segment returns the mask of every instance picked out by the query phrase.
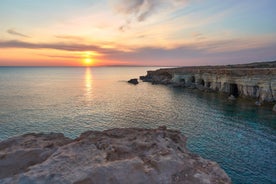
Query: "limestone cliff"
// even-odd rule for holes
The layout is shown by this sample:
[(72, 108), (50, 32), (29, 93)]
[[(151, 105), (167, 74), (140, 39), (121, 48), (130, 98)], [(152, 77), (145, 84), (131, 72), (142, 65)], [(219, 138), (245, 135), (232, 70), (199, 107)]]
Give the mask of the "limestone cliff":
[(227, 93), (236, 97), (240, 96), (254, 98), (262, 102), (271, 102), (276, 101), (276, 60), (275, 62), (255, 63), (244, 65), (215, 66), (187, 67), (164, 69), (153, 71), (148, 71), (147, 75), (139, 78), (144, 81), (151, 82), (154, 84), (158, 83), (165, 84), (172, 84), (176, 86), (188, 87), (192, 87), (197, 88), (204, 90), (210, 90), (223, 92)]
[(124, 184), (147, 183), (151, 184), (158, 183), (168, 184), (172, 183), (201, 184), (223, 184), (231, 183), (230, 179), (217, 163), (202, 158), (194, 154), (189, 152), (185, 146), (186, 142), (186, 138), (177, 131), (167, 130), (164, 126), (157, 129), (140, 129), (136, 128), (118, 129), (114, 129), (101, 132), (95, 131), (89, 131), (82, 134), (77, 139), (73, 140), (65, 137), (61, 134), (28, 134), (9, 139), (0, 143), (0, 183), (4, 184), (21, 183), (58, 183), (91, 184), (95, 183), (99, 184), (116, 183)]

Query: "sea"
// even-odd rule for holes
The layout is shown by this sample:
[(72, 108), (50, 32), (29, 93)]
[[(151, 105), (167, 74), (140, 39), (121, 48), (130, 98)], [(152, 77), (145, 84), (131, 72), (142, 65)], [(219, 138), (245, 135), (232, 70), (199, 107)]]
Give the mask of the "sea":
[(201, 92), (196, 90), (159, 85), (141, 82), (137, 85), (126, 83), (130, 79), (145, 75), (147, 70), (154, 70), (161, 67), (0, 67), (0, 141), (15, 136), (31, 132), (60, 132), (71, 138), (76, 138), (83, 132), (90, 130), (103, 130), (113, 128), (135, 127), (146, 128), (156, 128), (164, 125), (171, 129), (179, 130), (188, 138), (187, 143), (189, 150), (203, 157), (218, 162), (231, 178), (234, 184), (276, 184), (276, 114), (272, 112), (272, 105), (255, 106), (253, 100), (241, 99), (234, 101), (229, 101), (226, 94)]

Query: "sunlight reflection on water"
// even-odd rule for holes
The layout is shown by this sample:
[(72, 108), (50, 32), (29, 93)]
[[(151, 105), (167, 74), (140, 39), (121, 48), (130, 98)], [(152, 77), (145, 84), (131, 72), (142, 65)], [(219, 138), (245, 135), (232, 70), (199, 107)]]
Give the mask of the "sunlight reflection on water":
[(85, 92), (86, 90), (85, 96), (88, 102), (89, 100), (89, 103), (92, 99), (92, 87), (93, 77), (91, 72), (91, 68), (87, 67), (86, 69), (85, 76)]

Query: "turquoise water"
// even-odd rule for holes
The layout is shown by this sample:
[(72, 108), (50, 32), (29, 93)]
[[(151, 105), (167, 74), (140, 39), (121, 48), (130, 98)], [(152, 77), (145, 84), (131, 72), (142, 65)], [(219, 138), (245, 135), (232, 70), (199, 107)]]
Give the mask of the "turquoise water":
[(252, 101), (239, 100), (234, 102), (228, 101), (226, 96), (212, 93), (204, 93), (194, 90), (178, 89), (160, 85), (152, 85), (148, 83), (141, 83), (136, 86), (126, 83), (128, 79), (146, 74), (146, 70), (152, 70), (157, 68), (139, 67), (73, 68), (52, 68), (26, 67), (20, 68), (0, 67), (0, 140), (29, 132), (61, 132), (70, 137), (75, 138), (82, 132), (89, 130), (102, 130), (117, 127), (140, 127), (155, 128), (162, 125), (175, 129), (181, 130), (188, 138), (188, 148), (206, 158), (218, 162), (225, 170), (232, 179), (233, 183), (252, 184), (258, 183), (263, 184), (276, 183), (276, 114), (272, 113), (271, 106), (255, 107)]

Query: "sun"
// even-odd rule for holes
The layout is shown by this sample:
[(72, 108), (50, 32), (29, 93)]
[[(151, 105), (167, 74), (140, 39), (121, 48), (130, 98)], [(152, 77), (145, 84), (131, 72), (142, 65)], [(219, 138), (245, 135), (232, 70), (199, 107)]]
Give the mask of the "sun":
[(83, 65), (88, 66), (93, 66), (94, 64), (94, 60), (90, 57), (87, 57), (83, 58)]
[(97, 60), (97, 56), (101, 55), (92, 51), (86, 51), (81, 53), (81, 59), (82, 57), (81, 61), (83, 66), (93, 66), (97, 65), (98, 61)]
[(84, 61), (85, 64), (88, 65), (92, 65), (93, 61), (91, 58), (85, 58)]

